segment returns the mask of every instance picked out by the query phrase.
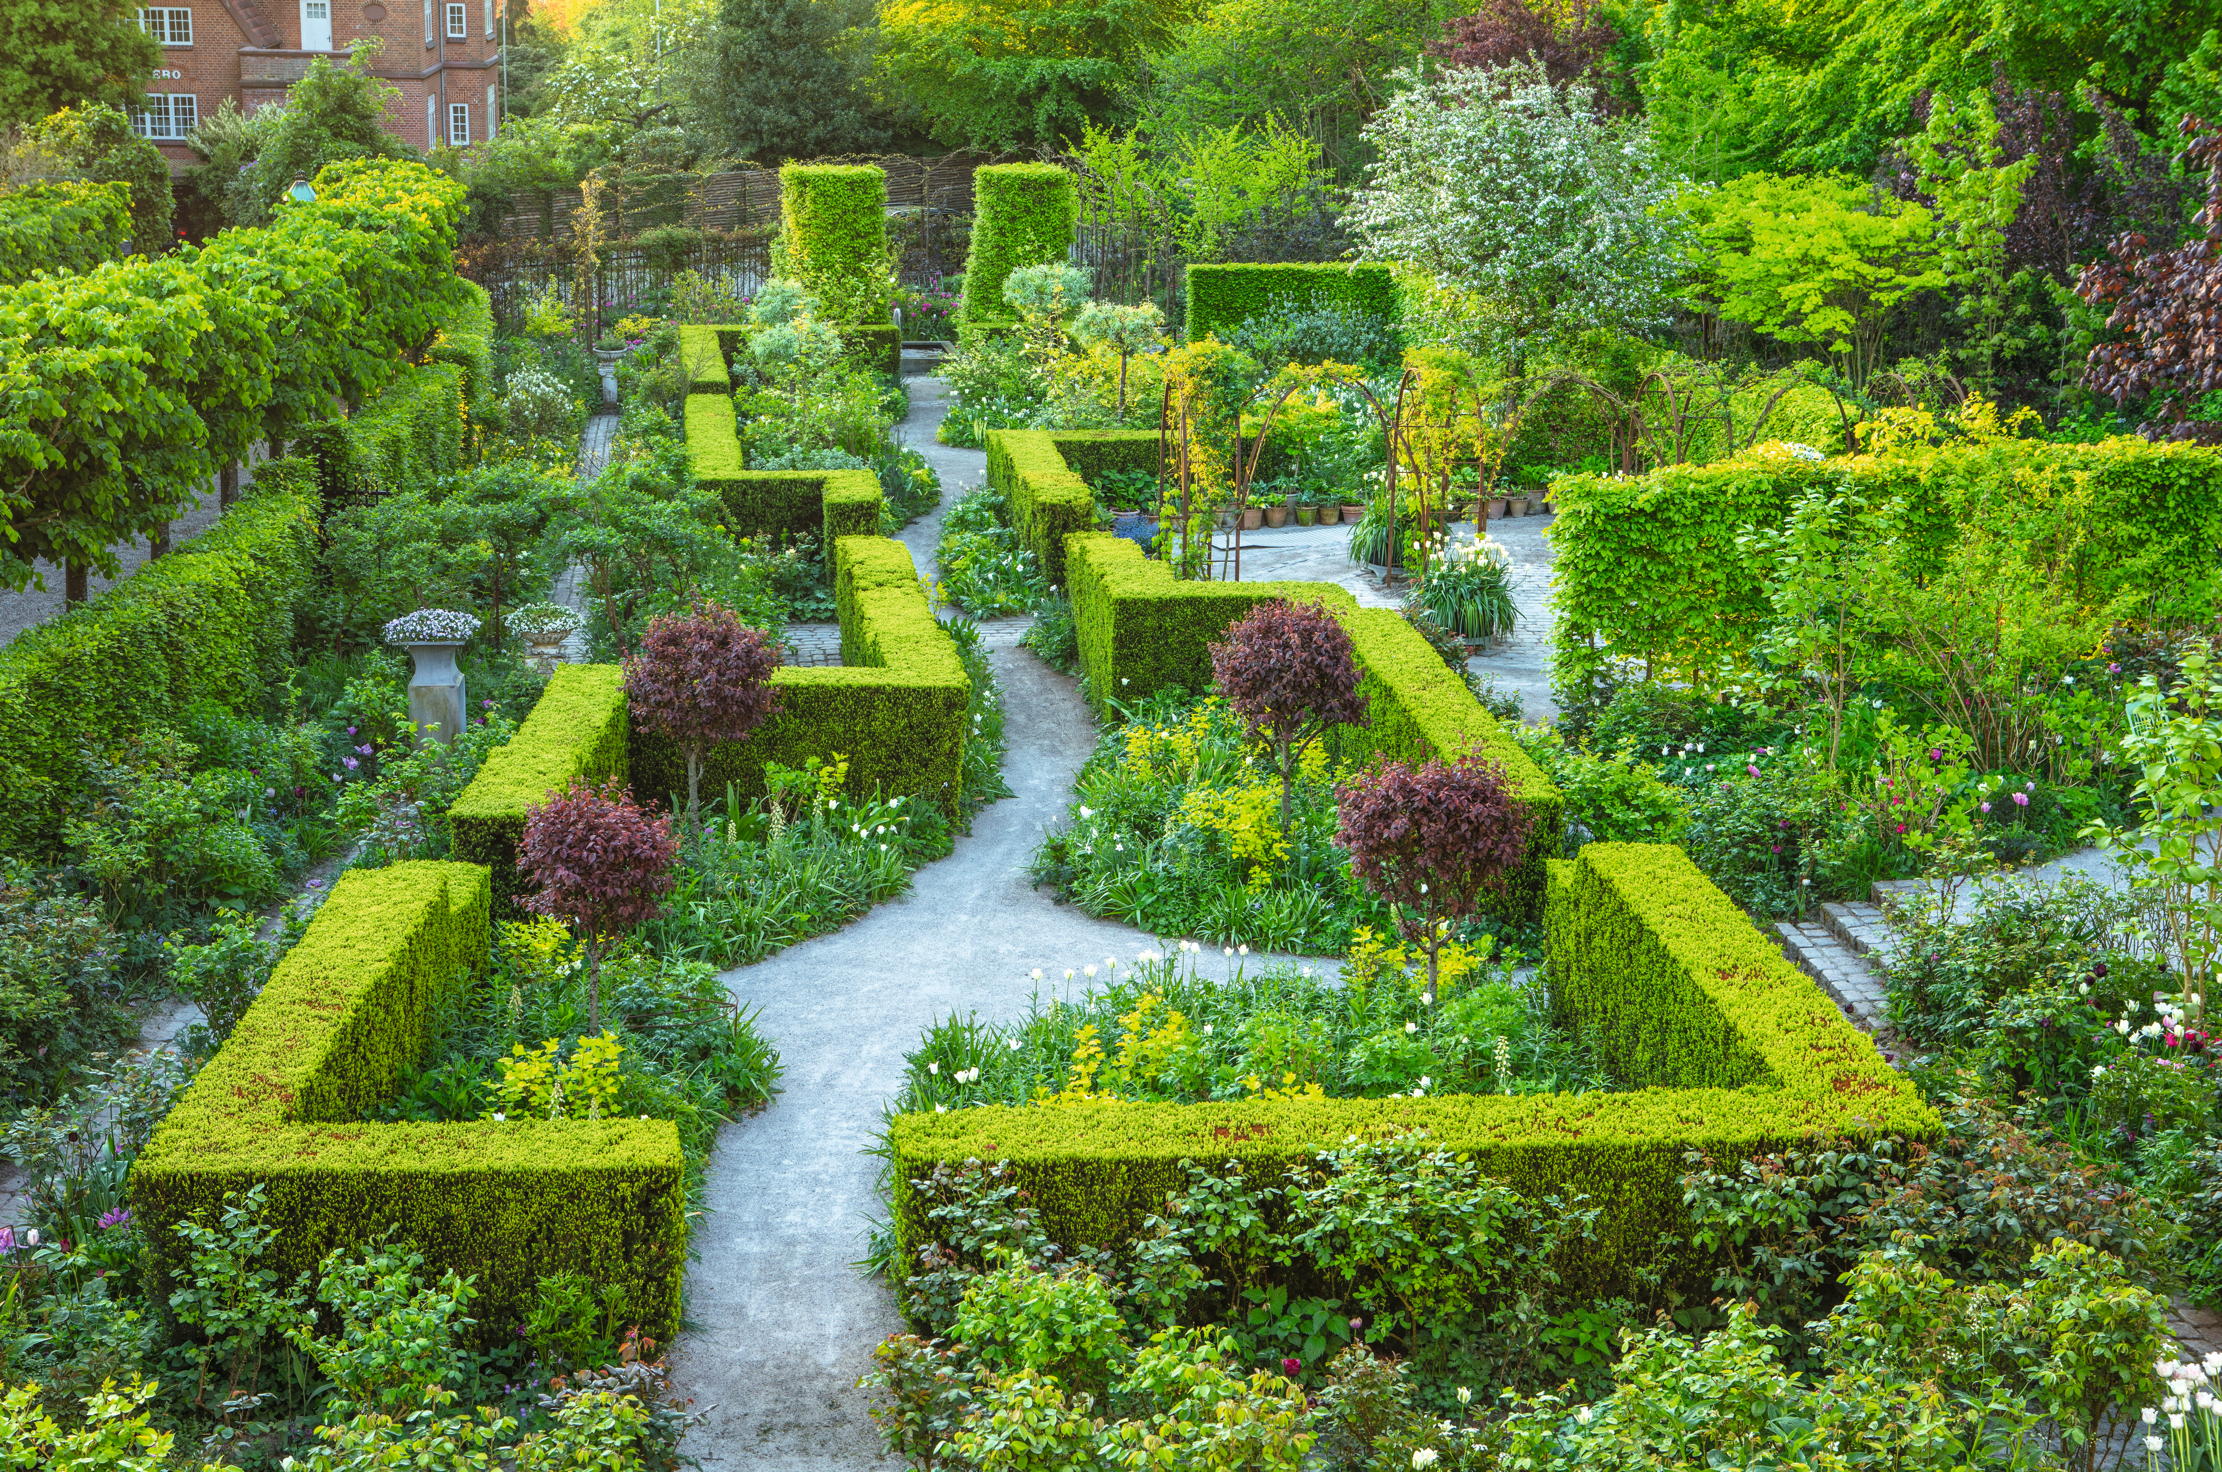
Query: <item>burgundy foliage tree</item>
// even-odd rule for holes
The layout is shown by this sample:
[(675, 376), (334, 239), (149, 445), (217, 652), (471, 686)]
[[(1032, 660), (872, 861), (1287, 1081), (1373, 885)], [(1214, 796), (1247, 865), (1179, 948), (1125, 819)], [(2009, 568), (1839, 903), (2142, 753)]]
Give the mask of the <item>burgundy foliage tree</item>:
[(2109, 256), (2085, 268), (2076, 288), (2085, 303), (2113, 305), (2107, 325), (2125, 336), (2093, 346), (2086, 361), (2086, 383), (2119, 405), (2133, 398), (2145, 400), (2148, 418), (2138, 430), (2149, 438), (2222, 444), (2222, 422), (2189, 417), (2204, 397), (2222, 389), (2222, 132), (2188, 116), (2183, 123), (2187, 171), (2206, 170), (2208, 201), (2194, 218), (2195, 234), (2174, 249), (2154, 249), (2145, 234), (2132, 231), (2120, 236), (2107, 247)]
[(1339, 787), (1337, 843), (1349, 854), (1352, 869), (1380, 899), (1394, 908), (1402, 936), (1425, 949), (1428, 959), (1427, 1000), (1435, 1001), (1439, 955), (1452, 923), (1472, 917), (1490, 895), (1501, 893), (1528, 853), (1529, 814), (1511, 793), (1499, 766), (1472, 753), (1451, 764), (1436, 759), (1418, 766), (1380, 759)]
[(518, 869), (539, 887), (520, 901), (526, 910), (567, 922), (579, 940), (588, 965), (591, 1032), (601, 1032), (598, 983), (599, 965), (608, 945), (659, 911), (661, 899), (673, 886), (678, 845), (669, 817), (650, 815), (635, 804), (628, 793), (612, 781), (600, 787), (579, 781), (528, 813), (518, 852)]
[(684, 753), (687, 777), (687, 811), (690, 824), (698, 817), (700, 776), (705, 755), (714, 743), (746, 740), (777, 708), (777, 693), (769, 682), (779, 663), (779, 651), (761, 630), (742, 623), (733, 611), (710, 601), (696, 601), (687, 614), (658, 616), (647, 625), (637, 652), (624, 662), (624, 680), (630, 716), (638, 727), (669, 737)]
[(1290, 823), (1293, 773), (1303, 750), (1336, 725), (1365, 725), (1368, 720), (1366, 700), (1358, 693), (1359, 675), (1349, 634), (1323, 608), (1275, 600), (1260, 604), (1209, 648), (1216, 683), (1253, 738), (1274, 746), (1282, 779), (1280, 818), (1284, 832)]
[(1620, 37), (1616, 29), (1602, 19), (1590, 0), (1574, 0), (1562, 6), (1546, 1), (1541, 11), (1526, 0), (1487, 0), (1476, 12), (1447, 20), (1442, 39), (1428, 45), (1428, 54), (1449, 67), (1483, 69), (1539, 61), (1549, 82), (1561, 87), (1595, 67)]

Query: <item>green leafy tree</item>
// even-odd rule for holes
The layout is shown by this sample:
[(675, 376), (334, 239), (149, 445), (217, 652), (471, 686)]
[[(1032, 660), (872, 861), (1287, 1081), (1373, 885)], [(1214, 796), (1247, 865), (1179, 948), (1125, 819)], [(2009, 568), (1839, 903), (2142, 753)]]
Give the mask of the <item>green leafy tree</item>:
[(723, 154), (770, 163), (864, 151), (884, 141), (884, 130), (867, 109), (861, 89), (863, 64), (855, 33), (870, 20), (869, 7), (853, 0), (828, 5), (814, 0), (723, 0), (708, 41), (710, 63), (696, 77), (691, 104), (704, 136)]
[(126, 107), (143, 96), (143, 83), (160, 61), (161, 46), (139, 26), (136, 0), (0, 0), (0, 124), (23, 124), (65, 108), (95, 103)]
[(1187, 0), (888, 0), (882, 6), (873, 82), (883, 102), (946, 146), (1000, 148), (1059, 141), (1079, 133), (1086, 124), (1129, 117), (1149, 57), (1165, 48), (1190, 7)]
[(10, 172), (23, 177), (121, 182), (130, 186), (134, 248), (149, 255), (166, 247), (171, 239), (174, 198), (169, 167), (156, 145), (134, 133), (127, 113), (110, 104), (93, 103), (58, 111), (26, 127), (12, 153)]
[(2004, 330), (2010, 306), (2007, 234), (2021, 208), (2026, 184), (2041, 160), (2034, 152), (2010, 163), (2004, 162), (1999, 123), (1988, 92), (1975, 92), (1959, 105), (1944, 97), (1933, 98), (1927, 127), (1901, 145), (1921, 194), (1935, 200), (1941, 261), (1955, 302), (1955, 312), (1970, 328), (1979, 387), (1994, 390), (2000, 353), (2016, 346)]
[(1716, 189), (1692, 191), (1680, 203), (1699, 240), (1694, 302), (1700, 309), (1790, 344), (1817, 344), (1855, 387), (1864, 384), (1881, 359), (1890, 310), (1915, 292), (1943, 288), (1948, 280), (1935, 214), (1923, 206), (1894, 199), (1862, 181), (1838, 174), (1798, 178), (1751, 173)]
[(1539, 347), (1601, 329), (1630, 330), (1663, 319), (1677, 274), (1681, 231), (1661, 206), (1672, 198), (1677, 181), (1658, 164), (1642, 123), (1604, 119), (1587, 84), (1552, 85), (1539, 63), (1494, 69), (1462, 69), (1434, 78), (1401, 72), (1406, 88), (1367, 126), (1366, 137), (1379, 154), (1347, 217), (1368, 258), (1406, 264), (1427, 278), (1421, 315), (1438, 337), (1457, 339), (1517, 363)]

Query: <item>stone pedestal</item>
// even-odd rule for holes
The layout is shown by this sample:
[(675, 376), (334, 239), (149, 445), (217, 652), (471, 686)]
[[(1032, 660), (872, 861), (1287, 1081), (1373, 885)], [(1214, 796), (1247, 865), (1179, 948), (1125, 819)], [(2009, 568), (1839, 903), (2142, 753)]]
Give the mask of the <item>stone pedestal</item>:
[(467, 706), (464, 675), (455, 662), (457, 653), (463, 646), (461, 641), (407, 645), (414, 666), (408, 692), (410, 718), (416, 730), (419, 743), (427, 740), (452, 741), (467, 725)]

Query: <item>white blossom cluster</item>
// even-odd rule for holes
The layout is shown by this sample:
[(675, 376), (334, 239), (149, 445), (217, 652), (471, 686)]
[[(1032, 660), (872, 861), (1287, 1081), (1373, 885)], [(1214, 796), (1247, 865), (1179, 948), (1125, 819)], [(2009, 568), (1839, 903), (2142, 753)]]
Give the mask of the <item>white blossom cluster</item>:
[(402, 645), (466, 641), (478, 632), (481, 620), (468, 612), (439, 609), (421, 609), (392, 620), (384, 626), (383, 635), (389, 645)]

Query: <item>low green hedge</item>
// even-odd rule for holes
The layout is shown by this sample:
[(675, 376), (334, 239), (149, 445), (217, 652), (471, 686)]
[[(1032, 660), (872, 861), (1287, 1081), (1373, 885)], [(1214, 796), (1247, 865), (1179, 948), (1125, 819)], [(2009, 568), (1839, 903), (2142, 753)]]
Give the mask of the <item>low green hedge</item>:
[(0, 197), (0, 286), (22, 282), (38, 271), (78, 273), (122, 256), (133, 244), (130, 185), (118, 182), (34, 182)]
[(82, 807), (87, 791), (86, 753), (111, 754), (197, 700), (212, 699), (241, 712), (256, 711), (281, 686), (292, 666), (296, 615), (315, 594), (317, 513), (312, 467), (301, 459), (264, 461), (249, 492), (211, 528), (79, 608), (22, 633), (0, 650), (0, 853), (52, 853), (66, 815)]
[(830, 544), (842, 537), (878, 533), (884, 496), (876, 473), (861, 469), (820, 471), (751, 471), (744, 469), (733, 400), (726, 394), (698, 392), (688, 395), (684, 411), (684, 432), (691, 470), (697, 484), (716, 493), (725, 506), (734, 535), (817, 532)]
[(833, 324), (889, 324), (892, 289), (886, 221), (886, 175), (878, 165), (787, 164), (780, 170), (782, 233), (780, 247), (788, 273), (818, 300)]
[(1533, 822), (1532, 856), (1508, 897), (1507, 912), (1518, 917), (1541, 913), (1544, 858), (1560, 850), (1564, 802), (1552, 783), (1408, 622), (1393, 610), (1360, 609), (1346, 589), (1326, 583), (1180, 581), (1128, 539), (1088, 531), (1067, 538), (1068, 590), (1075, 619), (1082, 672), (1098, 709), (1172, 688), (1201, 692), (1212, 687), (1209, 645), (1257, 604), (1274, 599), (1321, 604), (1335, 615), (1352, 637), (1371, 724), (1335, 732), (1336, 749), (1346, 758), (1361, 759), (1378, 752), (1398, 760), (1421, 761), (1477, 751), (1496, 762)]
[(505, 915), (516, 891), (515, 862), (526, 814), (553, 792), (577, 781), (627, 780), (629, 773), (628, 721), (619, 667), (564, 664), (557, 667), (532, 710), (511, 740), (488, 754), (478, 773), (451, 806), (449, 816), (456, 857), (490, 867), (497, 899)]
[(960, 322), (979, 323), (1007, 320), (1014, 314), (1003, 298), (1003, 285), (1011, 271), (1029, 265), (1066, 262), (1074, 241), (1078, 210), (1078, 188), (1072, 172), (1051, 163), (1016, 163), (983, 166), (973, 176), (975, 212), (958, 315)]
[(1133, 469), (1157, 473), (1162, 443), (1155, 431), (1053, 431), (1000, 429), (986, 435), (987, 483), (1006, 497), (1014, 526), (1035, 554), (1053, 586), (1066, 582), (1065, 539), (1071, 534), (1095, 527), (1091, 479), (1110, 469)]
[(985, 1159), (1010, 1165), (1050, 1237), (1071, 1247), (1128, 1241), (1186, 1180), (1185, 1161), (1218, 1171), (1239, 1163), (1252, 1180), (1270, 1178), (1328, 1145), (1421, 1130), (1525, 1194), (1580, 1193), (1602, 1209), (1598, 1236), (1560, 1265), (1572, 1282), (1593, 1293), (1626, 1292), (1643, 1273), (1683, 1266), (1660, 1258), (1661, 1241), (1689, 1235), (1679, 1181), (1692, 1148), (1740, 1156), (1800, 1139), (1934, 1133), (1941, 1125), (1913, 1087), (1675, 846), (1591, 844), (1574, 863), (1554, 863), (1548, 931), (1554, 994), (1632, 1093), (1343, 1100), (1301, 1099), (1185, 1105), (1118, 1102), (983, 1108), (898, 1116), (891, 1126), (899, 1261), (912, 1262), (931, 1232), (912, 1182), (939, 1164)]
[[(717, 796), (730, 781), (747, 797), (761, 796), (767, 761), (798, 767), (812, 757), (847, 756), (849, 791), (919, 797), (955, 814), (960, 809), (970, 684), (952, 637), (938, 624), (908, 551), (901, 543), (879, 536), (845, 536), (834, 542), (835, 584), (846, 664), (840, 668), (783, 666), (773, 674), (781, 709), (747, 741), (713, 747), (704, 764), (703, 791)], [(638, 799), (664, 801), (685, 793), (684, 755), (666, 738), (630, 729), (618, 666), (561, 666), (515, 738), (494, 752), (450, 810), (457, 856), (492, 867), (496, 893), (506, 907), (516, 892), (515, 853), (528, 811), (575, 777), (628, 779)]]
[(131, 1204), (148, 1240), (154, 1302), (163, 1302), (188, 1254), (172, 1225), (195, 1216), (213, 1222), (227, 1193), (266, 1184), (267, 1220), (277, 1230), (264, 1266), (286, 1279), (314, 1268), (326, 1253), (380, 1239), (390, 1228), (440, 1268), (474, 1277), (481, 1297), (474, 1312), (485, 1340), (506, 1343), (532, 1303), (539, 1278), (566, 1269), (621, 1287), (644, 1332), (666, 1340), (676, 1327), (687, 1234), (681, 1146), (672, 1122), (635, 1120), (381, 1124), (361, 1119), (427, 1051), (444, 1002), (488, 959), (490, 895), (487, 870), (472, 864), (411, 862), (346, 874), (230, 1036), (154, 1134), (131, 1173)]
[(1189, 265), (1186, 269), (1186, 339), (1193, 341), (1215, 333), (1223, 338), (1249, 320), (1279, 308), (1338, 308), (1377, 316), (1393, 324), (1401, 321), (1401, 304), (1391, 267), (1377, 263)]

